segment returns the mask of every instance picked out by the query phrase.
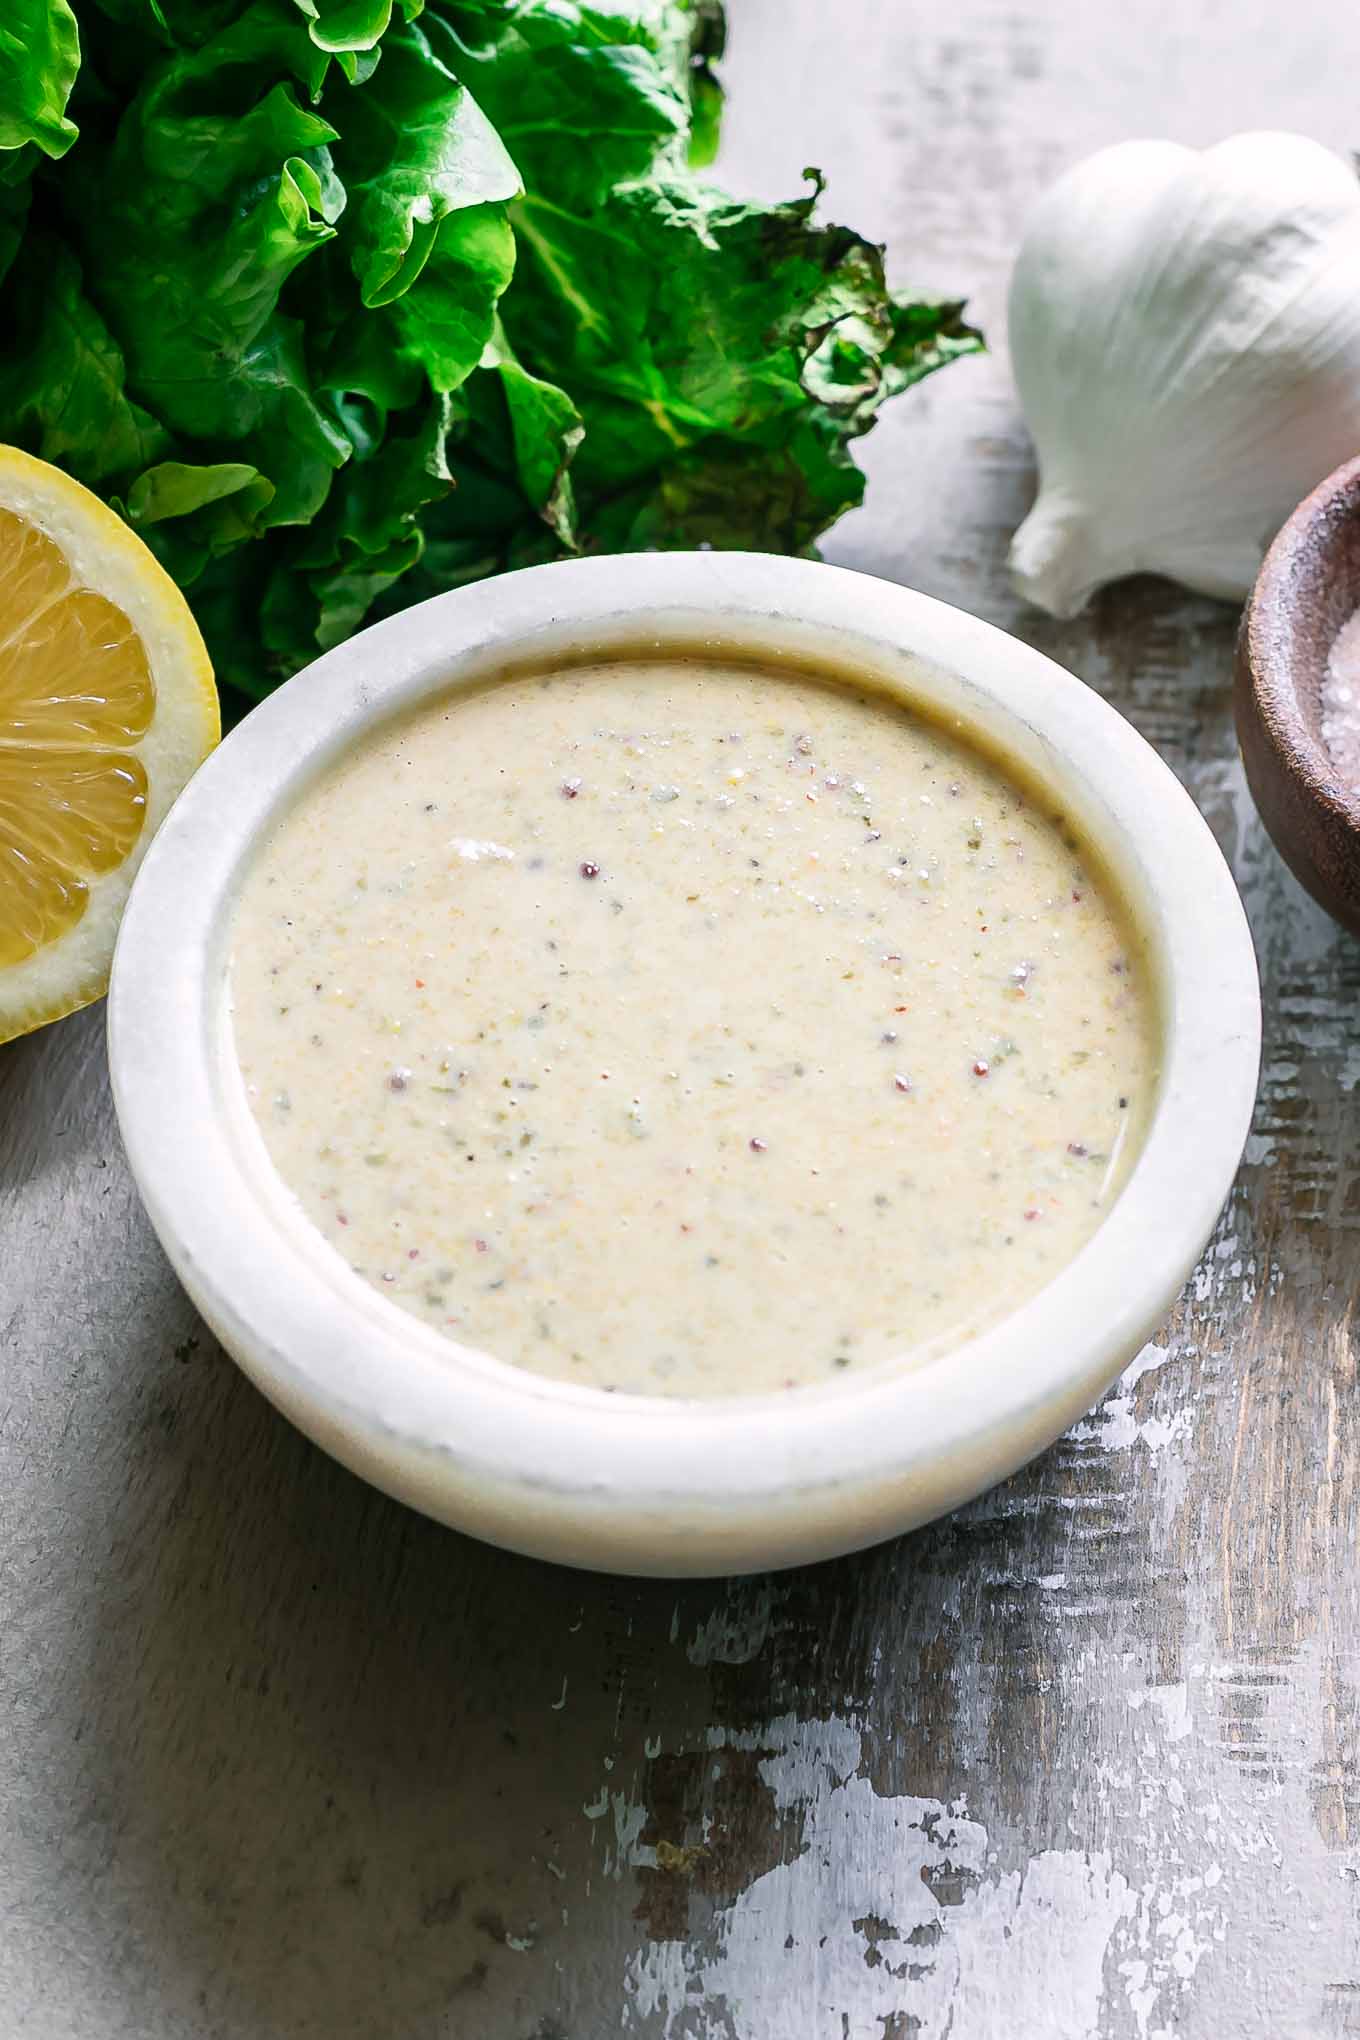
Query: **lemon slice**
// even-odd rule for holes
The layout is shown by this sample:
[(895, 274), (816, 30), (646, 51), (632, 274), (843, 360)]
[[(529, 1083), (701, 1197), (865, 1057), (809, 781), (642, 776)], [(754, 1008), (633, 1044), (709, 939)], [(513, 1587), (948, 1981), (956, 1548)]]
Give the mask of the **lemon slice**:
[(171, 802), (220, 737), (219, 709), (206, 647), (182, 595), (140, 539), (100, 500), (60, 470), (12, 448), (0, 447), (0, 1043), (89, 1003), (105, 991), (121, 911), (140, 858)]

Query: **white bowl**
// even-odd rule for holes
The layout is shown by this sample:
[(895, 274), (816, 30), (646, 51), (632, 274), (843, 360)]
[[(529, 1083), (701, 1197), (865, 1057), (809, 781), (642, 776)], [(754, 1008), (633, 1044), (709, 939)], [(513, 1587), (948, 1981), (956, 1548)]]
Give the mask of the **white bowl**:
[[(1063, 669), (987, 624), (899, 586), (824, 565), (759, 556), (714, 553), (603, 558), (532, 569), (441, 596), (363, 632), (292, 679), (231, 734), (182, 795), (144, 860), (122, 925), (109, 1004), (113, 1092), (130, 1161), (161, 1242), (202, 1315), (245, 1371), (300, 1428), (363, 1477), (435, 1517), (499, 1544), (572, 1564), (663, 1576), (743, 1571), (819, 1559), (866, 1545), (937, 1516), (1015, 1470), (1091, 1407), (1168, 1312), (1211, 1232), (1245, 1144), (1259, 1069), (1259, 997), (1252, 945), (1235, 888), (1207, 827), (1167, 767), (1119, 715)], [(271, 1167), (249, 1112), (231, 1044), (224, 980), (229, 924), (242, 877), (261, 834), (319, 771), (376, 724), (432, 694), (522, 660), (642, 642), (788, 655), (858, 670), (987, 738), (1048, 788), (1104, 857), (1145, 935), (1160, 986), (1165, 1047), (1159, 1100), (1128, 1184), (1093, 1239), (1048, 1286), (992, 1330), (929, 1365), (789, 1394), (700, 1401), (626, 1396), (545, 1379), (454, 1344), (371, 1289), (315, 1231)]]

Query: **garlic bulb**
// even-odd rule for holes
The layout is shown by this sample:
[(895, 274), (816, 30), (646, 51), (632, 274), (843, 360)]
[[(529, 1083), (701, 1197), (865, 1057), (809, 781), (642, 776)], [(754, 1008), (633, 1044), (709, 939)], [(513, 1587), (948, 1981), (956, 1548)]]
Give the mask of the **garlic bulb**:
[(1245, 133), (1204, 151), (1154, 140), (1109, 147), (1066, 173), (1041, 201), (1023, 241), (1010, 288), (1009, 327), (1015, 379), (1040, 462), (1041, 493), (1013, 542), (1009, 561), (1018, 591), (1053, 615), (1070, 616), (1105, 582), (1138, 571), (1158, 572), (1206, 595), (1245, 598), (1276, 529), (1310, 488), (1360, 448), (1360, 183), (1338, 156), (1301, 136)]

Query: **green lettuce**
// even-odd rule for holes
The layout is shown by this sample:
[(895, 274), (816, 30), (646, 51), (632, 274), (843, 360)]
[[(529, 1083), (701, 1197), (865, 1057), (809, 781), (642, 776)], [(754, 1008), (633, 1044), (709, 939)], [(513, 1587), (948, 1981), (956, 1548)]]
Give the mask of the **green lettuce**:
[(77, 129), (65, 111), (79, 68), (79, 38), (76, 20), (65, 0), (6, 0), (6, 18), (0, 25), (0, 149), (18, 151), (31, 144), (52, 158), (63, 156), (77, 138)]
[(736, 201), (701, 176), (716, 144), (722, 10), (703, 0), (75, 0), (9, 0), (0, 56), (0, 436), (59, 463), (111, 500), (188, 590), (224, 682), (254, 697), (376, 615), (499, 569), (574, 553), (697, 544), (802, 552), (864, 489), (849, 449), (888, 398), (979, 343), (955, 304), (894, 297), (877, 246), (815, 217), (820, 185), (783, 206)]

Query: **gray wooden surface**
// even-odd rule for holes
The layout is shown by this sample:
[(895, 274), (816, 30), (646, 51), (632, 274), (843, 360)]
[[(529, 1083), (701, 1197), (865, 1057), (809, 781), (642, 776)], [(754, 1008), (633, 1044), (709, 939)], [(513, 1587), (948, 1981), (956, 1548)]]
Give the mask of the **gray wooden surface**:
[[(784, 1577), (670, 1587), (571, 1575), (475, 1547), (368, 1492), (293, 1434), (244, 1383), (194, 1319), (142, 1219), (112, 1125), (97, 1012), (0, 1053), (0, 2033), (49, 2040), (597, 2040), (1079, 2040), (1321, 2040), (1360, 2032), (1360, 1424), (1352, 1302), (1360, 1256), (1360, 954), (1306, 902), (1259, 834), (1233, 752), (1227, 691), (1233, 616), (1148, 582), (1109, 594), (1078, 624), (1053, 627), (1012, 602), (999, 563), (1033, 481), (1000, 347), (907, 400), (867, 447), (872, 506), (842, 526), (831, 555), (952, 598), (1031, 637), (1109, 694), (1180, 771), (1228, 850), (1248, 900), (1265, 973), (1268, 1044), (1258, 1125), (1232, 1205), (1174, 1320), (1098, 1413), (1026, 1473), (950, 1521), (859, 1559)], [(1342, 148), (1360, 140), (1360, 15), (1332, 0), (1010, 0), (735, 0), (727, 174), (741, 187), (786, 191), (809, 158), (827, 168), (835, 210), (895, 242), (900, 280), (967, 287), (998, 342), (1006, 262), (1031, 196), (1067, 160), (1110, 139), (1148, 131), (1205, 141), (1244, 125), (1296, 126)]]

